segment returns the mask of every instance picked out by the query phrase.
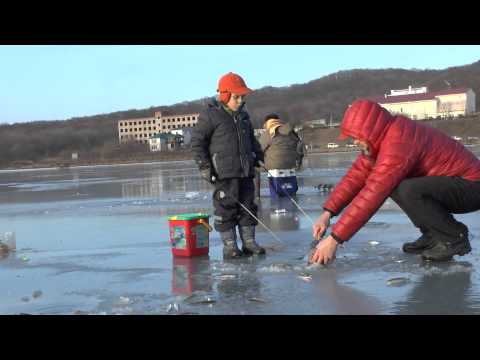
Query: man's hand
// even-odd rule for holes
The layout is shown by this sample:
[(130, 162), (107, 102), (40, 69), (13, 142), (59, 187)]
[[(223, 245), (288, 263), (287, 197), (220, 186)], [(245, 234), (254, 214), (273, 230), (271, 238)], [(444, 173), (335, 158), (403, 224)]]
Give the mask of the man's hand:
[(326, 265), (334, 261), (338, 244), (336, 240), (330, 235), (326, 238), (320, 241), (314, 250), (312, 250), (311, 255), (308, 261), (309, 264), (321, 264)]
[(331, 213), (328, 211), (324, 211), (323, 213), (317, 220), (313, 226), (313, 238), (316, 240), (320, 240), (329, 226), (330, 224)]
[(213, 176), (211, 169), (212, 168), (206, 168), (202, 170), (200, 170), (201, 176), (201, 177), (207, 181), (212, 184), (214, 184), (216, 180), (215, 176)]

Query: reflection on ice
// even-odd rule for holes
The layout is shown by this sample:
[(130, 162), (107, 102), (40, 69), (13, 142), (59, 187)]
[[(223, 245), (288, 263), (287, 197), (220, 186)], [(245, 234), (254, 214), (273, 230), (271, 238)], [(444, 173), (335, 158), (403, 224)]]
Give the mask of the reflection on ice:
[(480, 307), (478, 301), (478, 294), (472, 292), (474, 285), (472, 282), (472, 264), (465, 262), (457, 263), (453, 262), (440, 265), (425, 269), (425, 274), (417, 279), (413, 288), (409, 291), (404, 300), (399, 300), (393, 305), (392, 312), (396, 314), (480, 314)]

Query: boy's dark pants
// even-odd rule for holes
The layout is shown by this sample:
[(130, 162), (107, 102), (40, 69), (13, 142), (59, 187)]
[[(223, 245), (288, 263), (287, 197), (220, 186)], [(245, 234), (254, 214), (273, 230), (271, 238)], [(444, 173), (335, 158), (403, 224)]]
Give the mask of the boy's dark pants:
[(422, 233), (430, 232), (434, 236), (439, 236), (442, 238), (457, 238), (459, 233), (465, 232), (467, 228), (464, 224), (456, 220), (452, 215), (472, 212), (480, 209), (480, 181), (471, 181), (458, 177), (450, 177), (432, 176), (430, 177), (420, 177), (407, 179), (401, 182), (390, 196), (400, 207), (407, 215), (415, 226), (419, 228)]
[[(253, 215), (257, 216), (257, 207), (254, 201), (255, 193), (254, 178), (230, 178), (232, 179), (217, 180), (214, 185), (215, 189), (213, 194), (214, 214), (214, 228), (219, 232), (223, 232), (235, 228), (236, 225), (245, 226), (257, 225), (257, 221), (237, 203), (237, 201), (244, 205)], [(222, 197), (222, 192), (225, 195)]]

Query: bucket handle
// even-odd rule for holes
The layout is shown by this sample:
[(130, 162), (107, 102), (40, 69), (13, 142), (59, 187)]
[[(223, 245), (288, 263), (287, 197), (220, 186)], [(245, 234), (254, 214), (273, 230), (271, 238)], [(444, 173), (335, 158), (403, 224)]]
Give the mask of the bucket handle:
[(213, 231), (213, 227), (208, 224), (208, 222), (207, 222), (203, 219), (199, 219), (198, 222), (207, 228), (209, 232), (212, 232)]

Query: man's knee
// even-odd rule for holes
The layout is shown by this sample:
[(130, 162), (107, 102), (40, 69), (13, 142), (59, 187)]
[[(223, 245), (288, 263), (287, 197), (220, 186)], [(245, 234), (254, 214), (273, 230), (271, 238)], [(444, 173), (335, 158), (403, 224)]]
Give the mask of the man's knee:
[(405, 179), (397, 186), (390, 196), (394, 201), (404, 203), (416, 197), (420, 194), (420, 188), (418, 183), (413, 179)]

